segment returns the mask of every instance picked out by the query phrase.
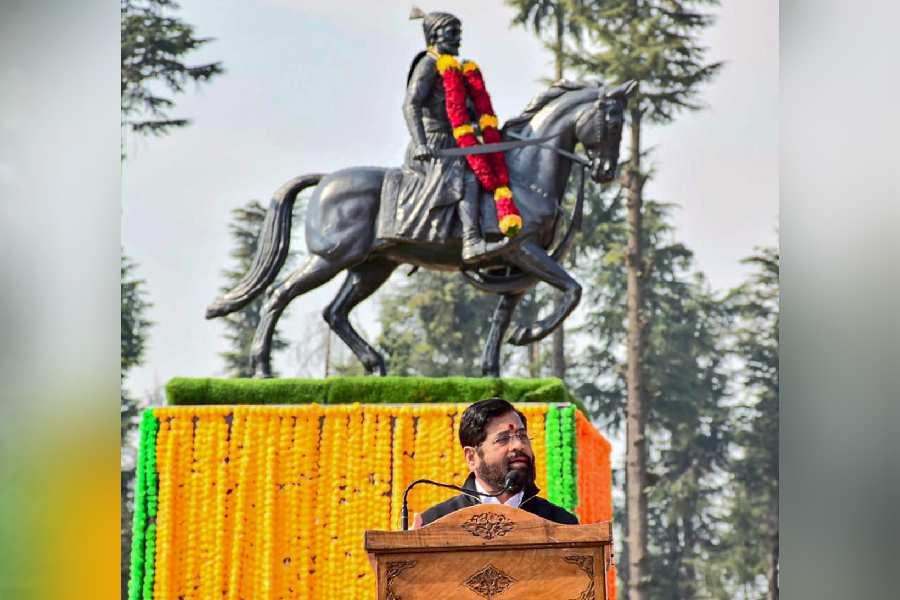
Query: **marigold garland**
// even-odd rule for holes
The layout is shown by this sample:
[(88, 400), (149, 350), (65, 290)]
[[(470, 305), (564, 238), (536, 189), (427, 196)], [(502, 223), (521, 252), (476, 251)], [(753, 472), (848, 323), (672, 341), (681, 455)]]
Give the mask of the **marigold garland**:
[(562, 483), (562, 506), (568, 510), (574, 512), (578, 502), (577, 497), (577, 464), (575, 460), (576, 454), (575, 409), (573, 405), (560, 409), (560, 425), (562, 449)]
[(203, 447), (201, 454), (201, 475), (200, 479), (201, 489), (199, 508), (200, 518), (203, 524), (200, 530), (198, 555), (199, 565), (199, 576), (198, 597), (202, 598), (208, 595), (214, 595), (213, 588), (214, 581), (213, 574), (213, 566), (215, 503), (215, 457), (217, 450), (217, 444), (215, 440), (215, 415), (205, 414), (198, 421)]
[(229, 464), (226, 459), (228, 455), (228, 425), (222, 417), (216, 420), (214, 428), (215, 450), (215, 479), (213, 483), (214, 503), (213, 551), (210, 558), (213, 564), (212, 573), (212, 579), (210, 587), (216, 597), (221, 597), (224, 589), (224, 582), (225, 562), (223, 558), (227, 556), (225, 544), (226, 528), (226, 501), (228, 494), (222, 492), (222, 487), (228, 485), (231, 478), (228, 469)]
[(134, 504), (132, 535), (132, 546), (128, 592), (128, 600), (137, 600), (147, 595), (148, 584), (152, 591), (154, 573), (153, 563), (155, 558), (155, 526), (150, 523), (150, 519), (156, 516), (157, 481), (156, 476), (156, 437), (160, 422), (151, 411), (144, 411), (139, 431), (139, 451), (136, 463)]
[(561, 503), (561, 490), (560, 483), (562, 478), (561, 473), (561, 466), (559, 462), (560, 435), (559, 422), (559, 411), (555, 406), (551, 406), (548, 410), (545, 419), (545, 441), (547, 449), (547, 456), (546, 460), (547, 470), (547, 478), (546, 496), (549, 501), (559, 504)]
[(578, 488), (579, 503), (577, 513), (581, 523), (592, 523), (613, 520), (611, 490), (612, 484), (610, 459), (611, 445), (579, 410), (576, 414)]
[(156, 525), (157, 529), (157, 550), (155, 564), (156, 577), (154, 584), (154, 594), (156, 598), (168, 597), (170, 574), (172, 563), (170, 559), (171, 539), (171, 528), (169, 524), (173, 517), (175, 508), (171, 480), (171, 466), (174, 462), (175, 452), (174, 436), (172, 432), (171, 420), (161, 420), (157, 440), (157, 464), (163, 466), (159, 470), (159, 491), (158, 498), (159, 506)]
[[(360, 405), (269, 407), (177, 407), (157, 409), (144, 418), (138, 468), (143, 486), (135, 489), (144, 513), (135, 506), (137, 531), (129, 598), (220, 598), (374, 598), (374, 579), (361, 542), (365, 529), (397, 529), (403, 488), (418, 477), (461, 483), (469, 472), (458, 448), (459, 418), (466, 404), (403, 406)], [(602, 465), (608, 463), (608, 444), (575, 408), (522, 403), (537, 460), (537, 482), (546, 496), (557, 495), (561, 504), (577, 502), (582, 521), (609, 520), (602, 511), (611, 511)], [(410, 512), (418, 512), (452, 495), (452, 491), (419, 486), (410, 495)], [(597, 460), (600, 467), (591, 469), (584, 462)]]
[(536, 484), (538, 488), (542, 490), (542, 494), (546, 496), (547, 478), (547, 454), (545, 426), (545, 421), (546, 409), (543, 405), (533, 406), (525, 404), (518, 408), (526, 416), (528, 433), (531, 440), (531, 445), (535, 458)]
[[(466, 61), (461, 65), (453, 55), (439, 54), (432, 48), (428, 51), (437, 58), (436, 69), (441, 76), (445, 92), (445, 105), (457, 145), (463, 149), (481, 144), (476, 135), (466, 103), (467, 97), (473, 101), (483, 143), (496, 143), (501, 141), (502, 136), (498, 128), (499, 123), (496, 116), (479, 67), (472, 61)], [(502, 151), (484, 154), (466, 154), (467, 162), (481, 185), (494, 196), (499, 228), (504, 235), (512, 237), (518, 234), (522, 227), (522, 219), (513, 199), (505, 157)]]
[(570, 511), (574, 511), (577, 504), (577, 468), (574, 460), (576, 455), (575, 424), (574, 407), (563, 407), (551, 406), (547, 413), (546, 443), (548, 450), (547, 466), (548, 470), (548, 487), (547, 498), (551, 501)]

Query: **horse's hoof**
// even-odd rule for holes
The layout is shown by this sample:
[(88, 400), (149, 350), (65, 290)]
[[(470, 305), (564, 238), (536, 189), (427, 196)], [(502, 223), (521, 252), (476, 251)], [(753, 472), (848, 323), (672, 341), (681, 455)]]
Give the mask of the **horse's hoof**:
[(364, 364), (365, 368), (368, 375), (375, 375), (383, 377), (387, 375), (387, 371), (386, 366), (383, 360), (380, 360), (373, 364)]
[(523, 345), (527, 345), (528, 341), (525, 341), (527, 330), (525, 327), (520, 326), (516, 326), (507, 338), (507, 342), (513, 345), (521, 346)]
[(217, 301), (207, 307), (205, 314), (205, 319), (211, 319), (223, 316), (228, 314), (223, 305)]
[(267, 365), (263, 361), (253, 362), (253, 379), (268, 379), (273, 378), (271, 367)]
[(483, 377), (496, 378), (500, 378), (500, 372), (499, 367), (483, 367), (482, 370)]
[(536, 328), (532, 327), (516, 326), (506, 341), (512, 345), (523, 346), (533, 343), (538, 340), (538, 332)]

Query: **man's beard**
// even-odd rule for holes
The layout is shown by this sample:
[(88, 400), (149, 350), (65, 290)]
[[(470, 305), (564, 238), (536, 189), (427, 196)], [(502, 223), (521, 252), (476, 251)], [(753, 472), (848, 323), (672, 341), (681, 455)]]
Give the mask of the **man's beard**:
[(483, 455), (479, 448), (478, 453), (482, 459), (481, 463), (476, 469), (476, 475), (491, 488), (496, 492), (501, 491), (504, 487), (505, 479), (507, 474), (510, 470), (508, 463), (514, 458), (525, 458), (528, 462), (528, 469), (521, 470), (523, 475), (522, 486), (523, 487), (535, 481), (535, 471), (534, 460), (527, 455), (523, 454), (516, 455), (502, 459), (496, 463), (489, 463), (483, 460)]

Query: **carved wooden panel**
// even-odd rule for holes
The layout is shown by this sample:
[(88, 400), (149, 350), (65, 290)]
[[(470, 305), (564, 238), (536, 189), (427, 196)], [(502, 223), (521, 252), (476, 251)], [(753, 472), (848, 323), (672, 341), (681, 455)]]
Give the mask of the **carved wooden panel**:
[(490, 563), (468, 578), (464, 583), (467, 587), (487, 600), (493, 600), (494, 596), (501, 594), (511, 587), (517, 580), (517, 579), (498, 569)]
[(515, 523), (504, 516), (504, 515), (491, 512), (475, 514), (460, 526), (476, 537), (480, 537), (490, 540), (496, 537), (504, 536), (515, 528)]
[(393, 587), (394, 579), (404, 571), (414, 566), (417, 561), (413, 560), (408, 561), (403, 561), (389, 562), (387, 566), (386, 582), (386, 600), (402, 600), (400, 596), (396, 594)]
[(587, 574), (589, 580), (588, 587), (576, 598), (571, 600), (595, 600), (594, 567), (594, 557), (590, 555), (571, 555), (564, 557), (565, 562), (574, 564)]

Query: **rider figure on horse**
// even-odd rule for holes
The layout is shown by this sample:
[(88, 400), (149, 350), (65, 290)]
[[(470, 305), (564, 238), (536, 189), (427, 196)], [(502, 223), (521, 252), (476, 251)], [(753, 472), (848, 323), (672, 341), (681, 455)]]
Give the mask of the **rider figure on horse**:
[(480, 225), (480, 201), (483, 191), (464, 160), (458, 157), (439, 157), (438, 151), (457, 146), (446, 107), (443, 82), (436, 69), (437, 57), (442, 54), (458, 55), (461, 38), (461, 22), (455, 15), (442, 12), (423, 13), (414, 8), (410, 18), (422, 18), (424, 35), (428, 49), (419, 53), (413, 61), (409, 71), (407, 91), (403, 107), (404, 117), (412, 137), (407, 150), (404, 167), (421, 175), (426, 183), (420, 188), (421, 196), (416, 200), (434, 207), (456, 204), (462, 227), (462, 257), (464, 262), (471, 263), (494, 256), (507, 247), (509, 240), (505, 238), (495, 242), (485, 241)]

